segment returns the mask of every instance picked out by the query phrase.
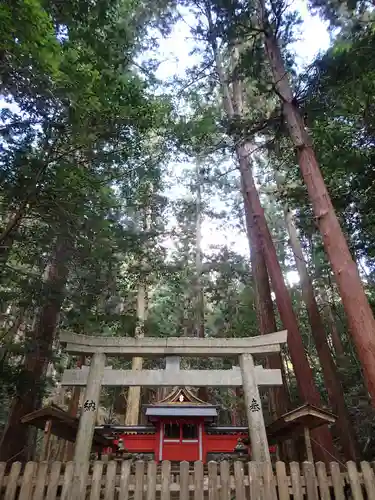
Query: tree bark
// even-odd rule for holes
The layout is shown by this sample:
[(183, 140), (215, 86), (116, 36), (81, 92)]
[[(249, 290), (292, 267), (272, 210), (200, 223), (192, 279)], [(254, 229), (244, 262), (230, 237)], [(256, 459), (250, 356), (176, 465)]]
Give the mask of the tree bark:
[(7, 263), (12, 249), (17, 232), (23, 218), (26, 207), (23, 210), (22, 206), (17, 212), (10, 215), (9, 220), (6, 226), (3, 231), (3, 238), (0, 237), (0, 280), (4, 277), (5, 268)]
[[(256, 307), (260, 332), (261, 335), (271, 333), (277, 330), (272, 298), (269, 282), (269, 277), (260, 242), (258, 241), (253, 219), (250, 209), (249, 202), (245, 194), (245, 189), (242, 181), (242, 188), (244, 195), (244, 203), (246, 224), (249, 242), (251, 257), (251, 266), (255, 282), (256, 296)], [(287, 392), (285, 388), (286, 381), (281, 356), (282, 355), (278, 354), (267, 357), (269, 368), (281, 370), (284, 382), (284, 386), (271, 389), (270, 392), (271, 406), (274, 419), (280, 416), (288, 410), (289, 404), (289, 400)]]
[(7, 246), (6, 242), (13, 241), (15, 231), (17, 230), (21, 223), (32, 203), (34, 198), (38, 192), (38, 183), (45, 173), (48, 167), (48, 162), (44, 162), (41, 166), (36, 173), (35, 178), (31, 181), (31, 185), (28, 189), (24, 198), (17, 209), (13, 212), (6, 225), (3, 229), (0, 234), (0, 247)]
[[(202, 184), (201, 163), (198, 159), (196, 163), (196, 236), (195, 281), (195, 328), (196, 336), (203, 338), (205, 334), (204, 311), (204, 298), (201, 281), (202, 273), (202, 236), (201, 232), (202, 218)], [(200, 387), (197, 394), (200, 399), (207, 401), (208, 399), (208, 391), (206, 387)]]
[(320, 287), (321, 304), (323, 308), (323, 314), (329, 327), (329, 331), (331, 335), (332, 342), (336, 357), (336, 358), (340, 365), (346, 358), (346, 354), (336, 323), (331, 307), (326, 291), (324, 287)]
[[(321, 398), (315, 384), (312, 371), (307, 358), (289, 293), (285, 283), (277, 256), (276, 251), (254, 181), (251, 169), (250, 157), (256, 147), (248, 142), (237, 138), (236, 149), (244, 195), (248, 202), (249, 210), (253, 217), (254, 223), (255, 241), (261, 242), (263, 253), (270, 278), (276, 297), (276, 301), (280, 316), (284, 326), (288, 331), (288, 346), (296, 377), (299, 394), (304, 401), (321, 407)], [(232, 100), (221, 63), (220, 56), (215, 43), (212, 44), (218, 74), (222, 89), (223, 103), (228, 118), (233, 118), (236, 114), (241, 116), (243, 111), (243, 102), (240, 84), (235, 89), (235, 104)], [(315, 457), (328, 463), (336, 455), (331, 434), (327, 425), (312, 431), (313, 440), (318, 446), (314, 446)], [(209, 22), (212, 32), (212, 21), (209, 16)]]
[(3, 230), (0, 235), (0, 241), (1, 247), (6, 246), (6, 241), (11, 239), (14, 232), (16, 231), (25, 215), (29, 204), (29, 197), (26, 197), (22, 202), (17, 211), (13, 213), (6, 226)]
[(59, 238), (49, 264), (44, 275), (44, 284), (42, 294), (42, 304), (32, 331), (29, 337), (28, 348), (25, 358), (23, 373), (21, 379), (23, 383), (18, 389), (18, 394), (13, 400), (7, 424), (0, 443), (0, 461), (27, 461), (28, 455), (28, 427), (20, 423), (22, 417), (35, 410), (41, 404), (47, 368), (52, 356), (52, 347), (61, 308), (64, 298), (65, 288), (69, 270), (68, 265), (72, 251), (71, 243), (67, 239)]
[[(255, 282), (256, 296), (256, 307), (260, 332), (261, 335), (273, 332), (277, 330), (273, 304), (269, 282), (269, 278), (265, 260), (262, 251), (261, 242), (257, 241), (257, 234), (254, 225), (254, 221), (251, 215), (248, 199), (245, 195), (245, 188), (242, 182), (242, 188), (244, 196), (244, 202), (246, 222), (251, 256), (251, 266)], [(287, 389), (287, 381), (281, 353), (267, 357), (266, 364), (268, 368), (281, 370), (283, 386), (269, 389), (270, 409), (274, 421), (290, 409), (290, 401)], [(291, 440), (278, 444), (278, 459), (289, 461), (296, 459), (296, 452), (294, 444)]]
[(16, 228), (13, 233), (11, 233), (5, 238), (3, 240), (0, 244), (0, 264), (1, 274), (5, 273), (4, 272), (5, 265), (6, 265), (13, 245), (15, 237), (15, 234)]
[[(141, 395), (141, 387), (129, 387), (128, 391), (126, 412), (125, 419), (125, 425), (137, 425), (139, 418)], [(147, 289), (145, 283), (141, 283), (138, 288), (137, 305), (137, 324), (135, 334), (136, 337), (140, 338), (144, 338), (144, 326), (148, 313)], [(143, 358), (139, 357), (134, 357), (132, 360), (132, 370), (142, 370), (143, 364)]]
[(337, 284), (347, 316), (350, 330), (362, 365), (365, 380), (373, 407), (375, 407), (375, 320), (361, 281), (357, 267), (353, 259), (336, 215), (313, 149), (310, 138), (306, 130), (300, 113), (293, 98), (293, 93), (278, 42), (268, 22), (268, 17), (265, 5), (265, 0), (259, 0), (260, 16), (265, 35), (265, 51), (270, 64), (275, 87), (279, 96), (282, 101), (283, 113), (291, 138), (296, 149), (299, 166), (306, 185), (317, 223)]
[[(137, 324), (135, 330), (135, 337), (143, 338), (145, 334), (145, 325), (148, 315), (148, 287), (145, 269), (147, 259), (144, 255), (140, 261), (141, 273), (137, 296)], [(141, 387), (129, 387), (128, 391), (126, 411), (124, 425), (137, 425), (139, 421), (139, 417), (141, 404)], [(152, 219), (152, 213), (151, 200), (153, 189), (152, 183), (146, 186), (148, 193), (148, 204), (142, 214), (142, 231), (147, 232), (151, 229)], [(143, 358), (135, 356), (132, 360), (132, 370), (142, 370), (143, 366)], [(147, 241), (143, 246), (145, 251), (148, 247)]]
[[(256, 228), (260, 239), (269, 274), (276, 298), (277, 305), (283, 325), (288, 331), (288, 346), (296, 378), (299, 393), (303, 401), (321, 407), (321, 399), (315, 384), (312, 371), (307, 358), (289, 293), (285, 283), (272, 239), (265, 217), (251, 172), (248, 165), (249, 145), (240, 145), (238, 149), (239, 164), (244, 185), (251, 209), (255, 216)], [(312, 431), (312, 438), (319, 444), (315, 448), (315, 457), (329, 463), (335, 453), (332, 437), (327, 425)]]
[(202, 236), (201, 232), (202, 218), (202, 185), (201, 164), (197, 160), (196, 169), (196, 263), (195, 291), (196, 305), (195, 309), (196, 317), (196, 335), (201, 338), (203, 338), (205, 333), (204, 316), (204, 295), (203, 295), (201, 279), (202, 275)]
[(285, 219), (291, 245), (300, 279), (303, 299), (306, 305), (312, 333), (323, 373), (324, 380), (332, 410), (337, 416), (336, 426), (339, 432), (341, 442), (344, 454), (346, 460), (358, 460), (360, 455), (355, 433), (345, 401), (344, 394), (341, 384), (340, 378), (329, 347), (324, 326), (315, 297), (313, 286), (308, 271), (301, 246), (290, 210), (285, 205), (284, 209)]

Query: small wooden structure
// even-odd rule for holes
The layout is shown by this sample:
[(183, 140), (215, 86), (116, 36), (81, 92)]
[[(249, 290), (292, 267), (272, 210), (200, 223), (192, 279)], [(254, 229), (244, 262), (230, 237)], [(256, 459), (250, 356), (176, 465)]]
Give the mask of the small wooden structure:
[[(79, 423), (79, 419), (75, 417), (70, 416), (68, 412), (52, 404), (52, 405), (42, 408), (24, 416), (21, 420), (23, 424), (35, 426), (36, 427), (69, 442), (75, 442), (76, 440)], [(92, 451), (99, 452), (111, 445), (112, 440), (108, 439), (99, 429), (94, 432), (92, 443)], [(48, 425), (48, 430), (46, 429)]]
[(329, 411), (310, 404), (305, 404), (286, 413), (269, 425), (267, 429), (268, 438), (274, 442), (280, 442), (292, 437), (294, 438), (302, 434), (304, 435), (307, 458), (308, 461), (313, 461), (313, 457), (310, 434), (310, 430), (326, 424), (334, 423), (337, 417)]

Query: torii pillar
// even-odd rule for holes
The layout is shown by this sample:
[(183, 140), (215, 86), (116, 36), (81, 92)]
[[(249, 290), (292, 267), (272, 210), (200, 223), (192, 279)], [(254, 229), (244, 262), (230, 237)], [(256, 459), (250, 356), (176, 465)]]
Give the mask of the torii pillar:
[(84, 402), (81, 412), (74, 452), (74, 470), (72, 482), (71, 496), (71, 500), (80, 500), (85, 497), (86, 478), (88, 473), (90, 456), (95, 426), (99, 404), (103, 376), (105, 367), (106, 357), (104, 353), (95, 353), (92, 357), (90, 365), (85, 393)]
[(254, 362), (252, 354), (241, 354), (239, 358), (241, 371), (244, 396), (246, 408), (249, 431), (249, 435), (251, 447), (252, 460), (260, 462), (271, 462), (270, 457), (269, 448), (264, 419), (259, 391), (256, 379)]

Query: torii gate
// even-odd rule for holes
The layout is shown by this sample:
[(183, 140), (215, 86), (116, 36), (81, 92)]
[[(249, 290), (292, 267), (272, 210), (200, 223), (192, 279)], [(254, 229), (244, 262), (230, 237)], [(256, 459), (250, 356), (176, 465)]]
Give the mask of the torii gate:
[[(69, 333), (60, 333), (60, 343), (65, 345), (68, 353), (92, 356), (90, 367), (82, 369), (68, 369), (63, 372), (62, 386), (86, 386), (85, 399), (94, 411), (82, 411), (75, 446), (74, 463), (83, 465), (88, 463), (90, 455), (100, 395), (101, 386), (193, 386), (226, 387), (243, 386), (253, 460), (261, 462), (270, 462), (269, 449), (258, 386), (282, 386), (282, 377), (279, 369), (265, 369), (261, 366), (254, 366), (253, 355), (266, 356), (280, 351), (280, 345), (287, 341), (287, 330), (277, 332), (261, 336), (242, 338), (190, 338), (184, 337), (154, 338), (94, 337)], [(116, 370), (105, 366), (106, 356), (139, 357), (166, 357), (166, 370)], [(230, 370), (180, 370), (180, 356), (191, 357), (229, 357), (238, 356), (240, 367), (234, 367)]]

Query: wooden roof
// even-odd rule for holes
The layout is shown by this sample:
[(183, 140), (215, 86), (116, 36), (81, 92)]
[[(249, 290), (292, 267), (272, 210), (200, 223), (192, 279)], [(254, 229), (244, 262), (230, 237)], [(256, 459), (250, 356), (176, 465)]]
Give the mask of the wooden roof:
[[(185, 387), (179, 388), (181, 387), (175, 387), (165, 398), (159, 401), (152, 404), (152, 406), (167, 405), (187, 405), (191, 406), (198, 405), (202, 405), (206, 407), (209, 406), (214, 406), (209, 403), (205, 402), (194, 395), (192, 391), (191, 391)], [(150, 404), (146, 406), (151, 406)]]
[(151, 420), (155, 420), (155, 417), (202, 417), (213, 418), (217, 417), (217, 406), (203, 401), (193, 394), (194, 393), (185, 387), (175, 387), (170, 394), (160, 401), (143, 406), (146, 415)]
[(277, 441), (288, 439), (304, 432), (304, 427), (308, 427), (309, 429), (313, 429), (325, 424), (334, 423), (337, 418), (334, 414), (329, 411), (310, 404), (306, 404), (286, 413), (267, 426), (267, 435), (270, 440)]
[[(44, 430), (47, 421), (51, 421), (51, 433), (61, 438), (71, 442), (75, 442), (79, 423), (79, 418), (73, 417), (66, 411), (52, 404), (52, 405), (46, 407), (28, 414), (24, 416), (20, 421), (24, 424), (34, 426), (42, 430)], [(95, 430), (93, 438), (93, 449), (100, 449), (104, 446), (110, 446), (111, 441), (102, 435), (102, 434), (99, 430)]]

